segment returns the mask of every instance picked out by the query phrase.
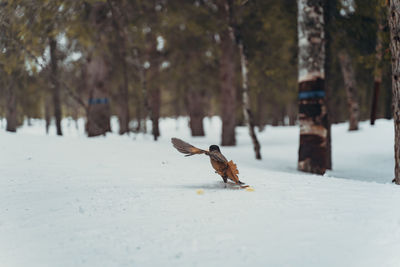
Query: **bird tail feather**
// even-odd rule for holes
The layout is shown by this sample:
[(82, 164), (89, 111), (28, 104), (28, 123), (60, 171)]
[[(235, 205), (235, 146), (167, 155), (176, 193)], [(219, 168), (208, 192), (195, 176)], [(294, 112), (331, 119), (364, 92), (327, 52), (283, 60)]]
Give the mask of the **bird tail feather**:
[(171, 141), (174, 147), (180, 152), (187, 155), (184, 156), (191, 156), (195, 154), (202, 154), (207, 152), (207, 151), (197, 148), (182, 140), (177, 138), (171, 138)]

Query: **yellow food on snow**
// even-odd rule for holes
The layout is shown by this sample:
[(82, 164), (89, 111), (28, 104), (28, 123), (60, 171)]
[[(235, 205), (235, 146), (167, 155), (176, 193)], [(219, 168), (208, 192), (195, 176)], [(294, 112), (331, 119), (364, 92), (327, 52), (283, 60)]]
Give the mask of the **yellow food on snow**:
[(204, 190), (203, 189), (200, 189), (196, 190), (196, 193), (200, 195), (203, 194), (204, 194)]

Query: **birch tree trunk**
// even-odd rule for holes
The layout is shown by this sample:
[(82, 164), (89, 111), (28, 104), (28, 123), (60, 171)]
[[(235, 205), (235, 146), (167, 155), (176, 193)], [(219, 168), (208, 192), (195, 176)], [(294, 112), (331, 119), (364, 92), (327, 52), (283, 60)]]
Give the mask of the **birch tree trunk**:
[(251, 109), (249, 93), (248, 80), (248, 60), (243, 38), (239, 26), (236, 21), (235, 16), (235, 11), (234, 2), (230, 0), (227, 0), (227, 4), (229, 17), (229, 28), (234, 34), (234, 40), (238, 47), (240, 58), (241, 69), (242, 79), (242, 105), (245, 123), (247, 124), (249, 131), (250, 136), (252, 140), (256, 159), (261, 160), (261, 155), (260, 151), (261, 147), (259, 143), (254, 129), (255, 127), (254, 118)]
[(359, 112), (359, 106), (357, 98), (358, 97), (354, 72), (351, 59), (347, 51), (341, 50), (338, 55), (345, 87), (349, 112), (349, 131), (358, 130)]
[(87, 86), (90, 92), (88, 112), (88, 117), (86, 126), (86, 130), (89, 137), (91, 137), (105, 134), (107, 132), (111, 131), (110, 121), (110, 117), (111, 113), (110, 110), (108, 82), (109, 77), (109, 71), (106, 63), (101, 55), (93, 55), (92, 58), (87, 67)]
[(302, 171), (319, 174), (324, 174), (326, 170), (327, 156), (327, 139), (328, 127), (327, 112), (324, 85), (324, 66), (325, 56), (323, 2), (319, 1), (298, 0), (298, 31), (299, 53), (299, 75), (298, 79), (299, 87), (299, 109), (300, 139), (298, 169)]
[(370, 124), (374, 126), (376, 118), (379, 96), (380, 88), (382, 81), (382, 40), (382, 36), (384, 28), (383, 22), (379, 20), (378, 25), (377, 37), (376, 44), (376, 48), (375, 46), (376, 53), (374, 71), (374, 85), (372, 102), (370, 118)]
[(251, 111), (249, 91), (248, 74), (249, 71), (246, 50), (243, 42), (243, 38), (239, 26), (236, 21), (235, 17), (235, 13), (234, 2), (230, 0), (227, 0), (228, 11), (229, 17), (229, 28), (233, 30), (235, 41), (237, 45), (239, 50), (241, 71), (242, 71), (242, 104), (243, 110), (244, 120), (247, 125), (251, 139), (252, 140), (256, 159), (261, 159), (261, 147), (258, 141), (256, 133), (254, 129), (255, 126), (253, 113)]
[(395, 133), (395, 143), (394, 147), (395, 153), (395, 167), (394, 172), (395, 176), (394, 181), (395, 183), (400, 185), (400, 0), (389, 0), (389, 12), (388, 16), (390, 31), (390, 44), (392, 61), (392, 87), (393, 99), (392, 97), (393, 105), (393, 113)]
[[(256, 159), (261, 160), (261, 155), (260, 151), (261, 147), (256, 135), (253, 115), (251, 111), (248, 84), (248, 63), (246, 55), (244, 49), (243, 40), (236, 40), (238, 44), (240, 55), (241, 61), (242, 83), (242, 102), (245, 121), (248, 127), (250, 136), (252, 140)], [(235, 36), (240, 36), (239, 34)]]
[(222, 131), (222, 135), (221, 146), (232, 146), (236, 145), (235, 129), (236, 123), (236, 98), (237, 94), (235, 86), (235, 40), (233, 30), (230, 26), (229, 3), (230, 0), (218, 0), (218, 6), (222, 18), (225, 22), (226, 26), (220, 34), (220, 45), (221, 49), (220, 68), (221, 92), (221, 97), (220, 101), (221, 105)]
[(57, 135), (62, 136), (62, 132), (61, 123), (62, 116), (60, 98), (60, 86), (58, 78), (58, 65), (57, 44), (57, 40), (52, 37), (49, 38), (50, 56), (50, 67), (51, 65), (50, 74), (50, 79), (52, 87), (51, 91), (52, 93), (52, 98), (56, 125), (56, 129)]
[(238, 25), (235, 18), (235, 11), (234, 2), (231, 0), (227, 0), (225, 7), (227, 10), (229, 18), (228, 20), (229, 30), (233, 32), (234, 36), (234, 40), (237, 45), (239, 50), (241, 71), (242, 73), (242, 104), (243, 110), (244, 120), (248, 127), (250, 136), (253, 143), (254, 150), (256, 159), (261, 159), (261, 153), (260, 151), (261, 147), (258, 141), (256, 133), (254, 130), (254, 119), (253, 115), (251, 111), (249, 91), (248, 74), (248, 63), (246, 51), (243, 41), (242, 34)]
[[(107, 55), (100, 49), (95, 49), (89, 57), (85, 72), (86, 74), (86, 86), (89, 91), (89, 95), (87, 117), (86, 130), (89, 137), (101, 135), (111, 131), (110, 121), (110, 117), (109, 88), (110, 72), (109, 65), (106, 61)], [(89, 19), (92, 26), (97, 34), (97, 42), (105, 47), (108, 41), (109, 22), (107, 16), (108, 8), (105, 3), (98, 2), (92, 6)]]

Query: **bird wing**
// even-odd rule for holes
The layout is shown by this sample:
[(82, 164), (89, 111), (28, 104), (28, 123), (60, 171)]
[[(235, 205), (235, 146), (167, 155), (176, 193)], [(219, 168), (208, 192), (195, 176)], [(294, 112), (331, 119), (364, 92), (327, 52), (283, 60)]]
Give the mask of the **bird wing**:
[(211, 159), (215, 160), (219, 162), (226, 163), (228, 163), (228, 161), (220, 152), (216, 151), (211, 151), (205, 154), (209, 155), (211, 158)]
[(187, 143), (180, 139), (176, 138), (171, 138), (171, 141), (174, 147), (180, 152), (187, 155), (184, 156), (190, 156), (196, 154), (208, 154), (208, 151), (197, 148)]

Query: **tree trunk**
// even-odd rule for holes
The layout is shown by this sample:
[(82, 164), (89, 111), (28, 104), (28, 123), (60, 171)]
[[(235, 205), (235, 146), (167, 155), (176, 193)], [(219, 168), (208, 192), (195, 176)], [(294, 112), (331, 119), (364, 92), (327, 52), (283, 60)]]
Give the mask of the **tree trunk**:
[(122, 12), (123, 7), (120, 5), (122, 2), (115, 1), (116, 7), (114, 8), (112, 1), (108, 0), (108, 4), (111, 11), (113, 24), (116, 35), (116, 45), (117, 47), (116, 56), (120, 66), (121, 66), (122, 78), (122, 83), (119, 87), (119, 93), (117, 98), (118, 104), (118, 108), (119, 130), (119, 134), (122, 135), (129, 132), (129, 123), (130, 119), (129, 112), (129, 85), (127, 64), (126, 60), (127, 56), (126, 45), (126, 39), (123, 27), (125, 23), (121, 20), (123, 19)]
[(10, 81), (11, 83), (8, 87), (6, 91), (6, 119), (7, 123), (6, 126), (6, 131), (12, 132), (16, 132), (17, 124), (17, 108), (16, 95), (13, 81)]
[(288, 116), (289, 120), (289, 126), (294, 126), (296, 123), (297, 115), (295, 107), (295, 105), (291, 103), (288, 103), (286, 106), (286, 112)]
[(328, 124), (326, 108), (326, 103), (324, 87), (324, 65), (325, 55), (323, 6), (321, 1), (298, 0), (298, 23), (299, 57), (299, 109), (300, 139), (298, 169), (302, 171), (319, 174), (324, 174), (326, 170), (327, 156), (327, 144)]
[(248, 127), (250, 136), (252, 140), (256, 159), (261, 159), (261, 155), (260, 150), (261, 147), (256, 135), (254, 128), (255, 127), (254, 118), (251, 109), (249, 93), (248, 82), (248, 61), (246, 48), (244, 42), (240, 28), (235, 19), (235, 11), (234, 2), (231, 0), (227, 0), (226, 2), (228, 10), (227, 10), (229, 17), (228, 21), (229, 23), (229, 29), (234, 35), (234, 40), (238, 47), (239, 51), (241, 68), (242, 80), (242, 104), (244, 120)]
[(49, 134), (49, 130), (51, 122), (51, 107), (50, 98), (46, 93), (45, 100), (45, 122), (46, 134)]
[(259, 92), (257, 98), (257, 111), (255, 114), (255, 121), (259, 131), (260, 132), (264, 131), (265, 127), (265, 112), (264, 107), (265, 105), (264, 94), (263, 92)]
[(110, 120), (110, 112), (108, 84), (108, 69), (107, 65), (103, 59), (101, 55), (95, 55), (90, 61), (87, 66), (87, 86), (90, 92), (87, 123), (86, 126), (86, 130), (89, 137), (91, 137), (105, 134), (107, 132), (111, 131)]
[(370, 125), (374, 125), (375, 123), (377, 113), (379, 96), (380, 88), (382, 79), (376, 79), (376, 76), (374, 79), (373, 93), (372, 96), (372, 102), (370, 118)]
[(205, 116), (205, 112), (206, 100), (205, 102), (206, 95), (205, 91), (193, 89), (188, 89), (185, 100), (190, 119), (189, 126), (190, 124), (191, 134), (193, 136), (205, 136), (203, 125), (203, 119)]
[(395, 176), (394, 181), (395, 183), (400, 185), (400, 103), (400, 38), (400, 0), (390, 0), (389, 12), (388, 17), (389, 17), (390, 37), (390, 43), (392, 62), (392, 76), (393, 108), (393, 113), (395, 133), (395, 168), (394, 172)]
[(385, 88), (386, 92), (385, 101), (385, 114), (384, 118), (389, 120), (393, 118), (392, 105), (392, 88), (388, 87), (390, 88)]
[(250, 137), (251, 137), (255, 154), (256, 159), (261, 160), (261, 153), (260, 151), (261, 147), (256, 135), (253, 115), (251, 111), (248, 83), (248, 63), (242, 40), (237, 40), (240, 54), (241, 61), (242, 83), (242, 96), (244, 117), (249, 130)]
[(161, 102), (161, 90), (157, 87), (158, 88), (153, 88), (150, 93), (150, 101), (151, 113), (152, 129), (152, 133), (155, 141), (157, 141), (158, 137), (160, 136), (159, 125), (160, 110)]
[(357, 97), (356, 81), (355, 79), (354, 72), (351, 59), (347, 51), (341, 50), (338, 55), (344, 82), (344, 84), (347, 96), (347, 100), (349, 112), (349, 131), (358, 130), (359, 112), (359, 107)]
[[(108, 89), (110, 74), (109, 65), (106, 61), (107, 56), (105, 52), (104, 53), (99, 45), (92, 53), (89, 57), (86, 67), (86, 87), (89, 92), (89, 97), (88, 104), (86, 130), (89, 137), (101, 135), (111, 131), (110, 120), (109, 87)], [(97, 43), (104, 45), (108, 44), (109, 21), (107, 16), (108, 8), (106, 4), (101, 2), (98, 2), (92, 6), (89, 18), (90, 22), (97, 34)]]
[(140, 132), (142, 127), (141, 126), (142, 119), (141, 110), (141, 106), (139, 105), (137, 105), (136, 110), (136, 117), (137, 123), (136, 127), (135, 132)]
[(62, 136), (61, 120), (62, 118), (60, 98), (60, 88), (58, 78), (58, 67), (57, 46), (57, 42), (53, 37), (49, 37), (50, 57), (50, 63), (51, 67), (50, 72), (50, 78), (52, 86), (52, 97), (53, 103), (54, 113), (56, 124), (56, 129), (57, 135)]
[(328, 170), (332, 170), (332, 157), (331, 130), (332, 116), (334, 113), (332, 109), (332, 101), (330, 101), (332, 92), (331, 83), (331, 73), (330, 69), (332, 64), (332, 55), (331, 46), (332, 40), (331, 35), (332, 29), (334, 25), (333, 19), (337, 8), (337, 0), (328, 0), (330, 1), (325, 1), (323, 6), (324, 10), (324, 17), (325, 51), (325, 60), (324, 64), (325, 82), (325, 88), (324, 86), (326, 103), (327, 123), (327, 139), (326, 143), (327, 148), (326, 159), (326, 167)]
[(222, 132), (222, 137), (221, 146), (232, 146), (236, 145), (235, 129), (236, 121), (236, 101), (235, 74), (235, 46), (233, 29), (229, 26), (230, 24), (229, 7), (228, 0), (220, 0), (219, 5), (220, 13), (223, 17), (226, 23), (226, 27), (223, 30), (220, 35), (221, 56), (220, 63), (221, 96), (220, 102), (221, 104)]
[(384, 26), (382, 21), (379, 21), (378, 24), (377, 38), (376, 43), (376, 48), (375, 46), (376, 53), (374, 71), (374, 83), (372, 103), (370, 118), (370, 124), (374, 126), (375, 123), (377, 112), (379, 96), (380, 87), (382, 82), (382, 39), (383, 39), (382, 35), (384, 30)]
[(129, 124), (130, 120), (129, 111), (129, 100), (128, 83), (128, 79), (127, 68), (125, 60), (123, 59), (122, 67), (123, 77), (123, 83), (119, 88), (119, 99), (118, 112), (119, 126), (120, 126), (119, 130), (119, 134), (122, 135), (126, 133), (129, 133)]

